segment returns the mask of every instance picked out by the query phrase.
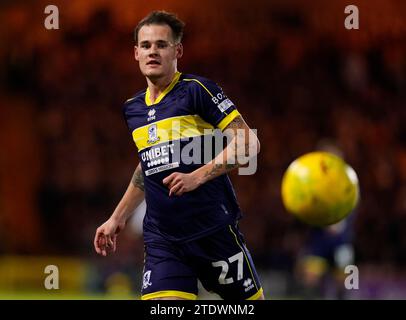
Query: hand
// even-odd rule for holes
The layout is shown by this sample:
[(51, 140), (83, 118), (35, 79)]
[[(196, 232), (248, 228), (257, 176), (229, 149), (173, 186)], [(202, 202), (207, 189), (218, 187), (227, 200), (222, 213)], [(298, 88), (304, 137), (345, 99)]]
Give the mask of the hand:
[(197, 188), (200, 184), (197, 178), (193, 176), (193, 173), (186, 174), (184, 173), (174, 172), (162, 180), (164, 185), (168, 186), (169, 190), (169, 196), (174, 195), (179, 196), (186, 192), (189, 192)]
[(94, 240), (94, 246), (97, 253), (107, 257), (107, 252), (115, 252), (116, 248), (117, 238), (117, 234), (125, 227), (125, 223), (121, 223), (117, 221), (112, 218), (110, 218), (96, 230), (96, 234)]

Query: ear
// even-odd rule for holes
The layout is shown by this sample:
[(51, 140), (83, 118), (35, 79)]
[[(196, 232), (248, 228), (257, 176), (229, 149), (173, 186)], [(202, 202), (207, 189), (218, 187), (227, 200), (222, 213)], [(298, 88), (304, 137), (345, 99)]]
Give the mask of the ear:
[(178, 59), (182, 57), (183, 53), (183, 47), (182, 43), (178, 43), (180, 44), (177, 44), (176, 49), (176, 58)]
[(136, 46), (134, 46), (134, 57), (136, 61), (139, 61), (139, 56), (138, 47)]

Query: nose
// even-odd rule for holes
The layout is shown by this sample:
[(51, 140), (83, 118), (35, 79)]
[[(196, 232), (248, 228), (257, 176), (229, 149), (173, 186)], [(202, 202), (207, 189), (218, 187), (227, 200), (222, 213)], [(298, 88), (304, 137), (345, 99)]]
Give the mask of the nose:
[(148, 55), (151, 56), (157, 56), (158, 54), (158, 48), (156, 44), (154, 42), (149, 49), (149, 51)]

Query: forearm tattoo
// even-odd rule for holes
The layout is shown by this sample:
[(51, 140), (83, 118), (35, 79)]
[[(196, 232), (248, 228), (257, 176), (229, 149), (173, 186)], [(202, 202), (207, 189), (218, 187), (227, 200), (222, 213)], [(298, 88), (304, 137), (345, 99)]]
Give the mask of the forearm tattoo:
[(140, 167), (138, 166), (135, 171), (132, 177), (131, 181), (134, 186), (139, 188), (140, 190), (144, 191), (144, 179), (142, 171)]
[(226, 129), (239, 129), (243, 128), (244, 122), (241, 116), (238, 116), (232, 120), (227, 126)]
[(235, 139), (235, 143), (229, 145), (229, 149), (231, 149), (231, 155), (227, 159), (227, 164), (231, 159), (233, 163), (238, 163), (238, 158), (243, 155), (247, 158), (250, 154), (250, 150), (251, 144), (250, 146), (249, 132), (247, 132), (245, 122), (241, 116), (238, 116), (225, 128), (233, 130)]
[(215, 177), (220, 174), (226, 172), (230, 171), (235, 168), (239, 167), (239, 165), (238, 163), (230, 164), (227, 163), (223, 164), (214, 164), (214, 166), (210, 169), (205, 172), (205, 177), (207, 178)]
[[(239, 167), (240, 165), (238, 162), (239, 155), (249, 156), (249, 150), (250, 146), (249, 139), (246, 137), (244, 121), (241, 116), (237, 116), (225, 129), (230, 129), (234, 131), (234, 135), (237, 139), (234, 143), (230, 143), (227, 148), (227, 156), (226, 163), (214, 164), (210, 169), (205, 172), (205, 177), (211, 178), (232, 170)], [(245, 143), (241, 143), (245, 138)]]

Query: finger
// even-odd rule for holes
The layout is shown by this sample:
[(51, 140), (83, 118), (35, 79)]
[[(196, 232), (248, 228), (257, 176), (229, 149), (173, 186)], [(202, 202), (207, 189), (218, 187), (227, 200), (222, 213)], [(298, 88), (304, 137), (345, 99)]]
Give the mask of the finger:
[(102, 234), (102, 232), (98, 231), (97, 230), (94, 240), (94, 246), (97, 253), (99, 254), (101, 253), (100, 246), (100, 238)]
[(104, 250), (107, 254), (109, 249), (110, 248), (109, 237), (110, 236), (105, 235), (102, 237), (101, 246), (102, 250)]
[(174, 186), (170, 188), (169, 193), (169, 197), (173, 195), (175, 195), (176, 191), (182, 186), (178, 184), (174, 185)]
[(98, 247), (99, 245), (100, 255), (101, 253), (104, 257), (106, 254), (106, 240), (104, 235), (103, 235), (99, 238)]
[(116, 250), (117, 237), (115, 234), (113, 237), (113, 249), (112, 249), (114, 253)]
[(105, 235), (101, 235), (99, 238), (98, 244), (100, 248), (104, 247), (106, 243), (105, 239)]
[(109, 236), (106, 236), (106, 248), (110, 250), (112, 250), (112, 249), (114, 245), (113, 241), (111, 236), (107, 235)]
[(95, 237), (94, 244), (95, 251), (99, 254), (101, 253), (98, 242), (98, 238), (97, 240)]
[(170, 175), (163, 179), (163, 184), (166, 185), (172, 181), (172, 179), (174, 179), (175, 178), (177, 173), (175, 172), (171, 174)]
[(98, 240), (101, 233), (97, 230), (96, 229), (96, 233), (94, 239), (94, 243), (95, 249), (98, 245)]
[(181, 181), (180, 177), (176, 177), (169, 183), (168, 187), (169, 189), (174, 188), (172, 187), (176, 185)]
[(169, 196), (174, 195), (175, 195), (178, 190), (183, 187), (183, 184), (180, 180), (180, 182), (176, 184), (170, 189)]
[(101, 236), (102, 242), (101, 240), (102, 244), (102, 254), (103, 256), (107, 256), (107, 237), (105, 234), (102, 238)]
[(182, 194), (186, 192), (186, 189), (183, 185), (178, 192), (176, 194), (177, 196), (181, 196)]

